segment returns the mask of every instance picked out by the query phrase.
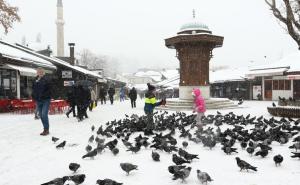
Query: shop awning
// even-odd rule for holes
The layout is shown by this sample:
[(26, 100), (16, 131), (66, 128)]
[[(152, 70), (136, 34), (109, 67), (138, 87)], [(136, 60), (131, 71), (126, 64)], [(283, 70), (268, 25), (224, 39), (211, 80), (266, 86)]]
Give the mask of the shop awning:
[(21, 76), (29, 76), (34, 77), (38, 74), (36, 74), (36, 70), (32, 68), (22, 66), (18, 66), (10, 64), (6, 64), (5, 66), (11, 69), (14, 69), (19, 71)]
[(245, 76), (248, 78), (252, 78), (266, 76), (270, 76), (283, 75), (284, 72), (288, 70), (288, 68), (275, 68), (271, 69), (271, 68), (269, 69), (262, 69), (252, 70), (248, 72)]

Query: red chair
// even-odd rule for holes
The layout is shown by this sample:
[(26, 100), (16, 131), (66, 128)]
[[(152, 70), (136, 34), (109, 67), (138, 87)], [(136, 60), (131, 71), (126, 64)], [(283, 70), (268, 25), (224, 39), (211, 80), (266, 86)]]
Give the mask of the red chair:
[(24, 106), (23, 102), (21, 100), (17, 99), (14, 99), (10, 101), (10, 103), (12, 110), (13, 113), (22, 113)]
[(0, 100), (0, 113), (3, 112), (9, 112), (10, 105), (10, 101), (7, 99), (4, 99)]

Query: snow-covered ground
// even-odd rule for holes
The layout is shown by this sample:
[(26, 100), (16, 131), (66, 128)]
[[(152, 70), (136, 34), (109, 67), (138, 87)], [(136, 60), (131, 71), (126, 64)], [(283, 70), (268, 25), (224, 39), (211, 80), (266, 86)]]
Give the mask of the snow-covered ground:
[[(69, 162), (75, 162), (80, 163), (81, 167), (78, 173), (84, 173), (87, 177), (83, 185), (94, 185), (97, 179), (111, 178), (126, 185), (177, 185), (182, 184), (180, 180), (174, 181), (166, 168), (170, 165), (173, 165), (170, 154), (158, 151), (161, 156), (161, 162), (154, 162), (151, 157), (151, 149), (143, 149), (135, 155), (130, 152), (126, 152), (125, 148), (121, 142), (118, 145), (120, 152), (116, 157), (108, 150), (102, 154), (97, 156), (94, 160), (82, 160), (81, 158), (85, 153), (85, 148), (91, 135), (91, 125), (100, 126), (111, 120), (123, 118), (125, 114), (143, 114), (143, 102), (138, 100), (136, 109), (131, 109), (129, 101), (120, 103), (118, 102), (114, 105), (107, 104), (103, 106), (98, 106), (93, 112), (89, 112), (89, 118), (79, 123), (72, 117), (68, 118), (64, 115), (54, 115), (50, 116), (50, 129), (51, 135), (45, 137), (40, 136), (41, 128), (40, 120), (34, 120), (32, 115), (0, 114), (0, 185), (37, 185), (48, 181), (54, 178), (72, 174), (68, 168)], [(194, 160), (191, 164), (192, 170), (190, 176), (185, 184), (193, 185), (200, 184), (196, 176), (196, 169), (208, 172), (214, 180), (211, 184), (214, 185), (294, 185), (299, 184), (300, 166), (300, 160), (290, 158), (290, 149), (288, 149), (289, 144), (284, 145), (280, 145), (274, 142), (272, 145), (273, 149), (269, 155), (263, 159), (259, 157), (250, 157), (246, 152), (239, 149), (239, 154), (225, 155), (220, 149), (220, 144), (211, 150), (203, 148), (202, 144), (197, 144), (190, 142), (187, 151), (191, 153), (199, 154), (200, 160)], [(269, 117), (266, 107), (272, 104), (270, 102), (247, 101), (238, 109), (218, 110), (223, 113), (227, 113), (232, 111), (236, 114), (240, 114), (263, 115)], [(235, 160), (237, 156), (253, 165), (258, 167), (258, 172), (240, 172)], [(130, 162), (139, 166), (139, 170), (133, 172), (128, 176), (121, 170), (119, 164), (122, 162)], [(67, 141), (67, 146), (62, 150), (57, 150), (50, 137), (54, 136)], [(280, 153), (285, 158), (281, 167), (275, 167), (273, 160), (273, 156)], [(209, 110), (206, 114), (216, 114), (216, 110)], [(179, 144), (184, 140), (179, 139)], [(112, 140), (111, 138), (105, 141)]]

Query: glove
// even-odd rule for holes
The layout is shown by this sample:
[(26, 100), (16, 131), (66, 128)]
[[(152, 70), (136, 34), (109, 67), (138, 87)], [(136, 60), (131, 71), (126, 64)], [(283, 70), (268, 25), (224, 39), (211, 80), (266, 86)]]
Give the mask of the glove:
[(160, 105), (165, 105), (166, 103), (166, 99), (162, 99), (160, 102)]

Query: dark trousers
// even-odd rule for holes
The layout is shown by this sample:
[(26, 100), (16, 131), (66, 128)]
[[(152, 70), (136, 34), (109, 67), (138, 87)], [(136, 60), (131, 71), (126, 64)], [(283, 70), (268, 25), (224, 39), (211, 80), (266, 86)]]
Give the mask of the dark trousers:
[(114, 100), (113, 96), (109, 96), (109, 98), (112, 105)]
[(69, 115), (72, 111), (73, 113), (73, 117), (76, 117), (75, 108), (76, 105), (74, 104), (70, 104), (70, 108), (67, 112), (66, 114)]
[(84, 117), (88, 118), (87, 111), (88, 106), (84, 105), (80, 105), (78, 106), (77, 107), (78, 111), (78, 115), (77, 115), (79, 120), (83, 120), (83, 116)]
[(135, 99), (131, 99), (131, 104), (132, 108), (135, 108), (136, 106), (136, 100)]
[(103, 103), (106, 104), (106, 97), (101, 97), (100, 100), (102, 105)]

